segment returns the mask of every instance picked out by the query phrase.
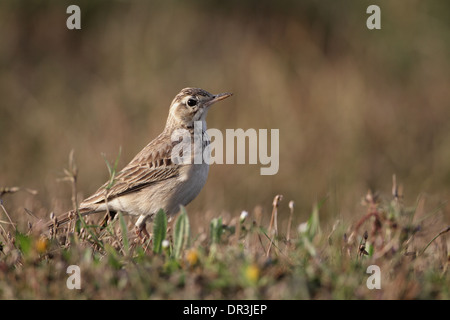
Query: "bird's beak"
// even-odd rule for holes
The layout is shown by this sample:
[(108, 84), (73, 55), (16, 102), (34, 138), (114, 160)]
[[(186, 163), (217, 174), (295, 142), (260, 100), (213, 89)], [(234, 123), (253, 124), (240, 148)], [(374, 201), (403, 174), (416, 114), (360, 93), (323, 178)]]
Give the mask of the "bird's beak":
[(207, 102), (207, 106), (209, 106), (215, 103), (216, 102), (223, 100), (233, 95), (231, 94), (233, 93), (219, 93), (221, 94), (217, 94), (213, 96), (212, 96), (211, 100)]

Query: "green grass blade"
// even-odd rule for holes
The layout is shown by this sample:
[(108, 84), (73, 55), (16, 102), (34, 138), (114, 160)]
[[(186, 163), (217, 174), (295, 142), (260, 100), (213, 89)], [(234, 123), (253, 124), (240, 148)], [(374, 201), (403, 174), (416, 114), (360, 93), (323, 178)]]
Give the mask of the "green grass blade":
[(119, 220), (122, 236), (123, 245), (125, 254), (128, 255), (129, 251), (129, 247), (128, 230), (125, 220), (123, 216), (122, 212), (119, 212)]
[(157, 213), (153, 224), (153, 252), (158, 254), (161, 253), (162, 249), (162, 243), (166, 236), (167, 226), (167, 218), (165, 213), (164, 210), (160, 209)]
[(223, 232), (222, 222), (222, 218), (220, 217), (212, 220), (210, 224), (210, 235), (211, 241), (213, 244), (217, 244), (220, 243), (221, 239), (221, 236)]
[(111, 188), (114, 184), (115, 182), (115, 178), (117, 170), (117, 168), (121, 154), (121, 146), (119, 149), (119, 153), (115, 160), (114, 164), (112, 167), (111, 165), (104, 154), (102, 154), (103, 157), (109, 172), (110, 178), (108, 185), (106, 188), (107, 190)]
[(188, 216), (185, 208), (181, 205), (181, 213), (177, 219), (175, 225), (173, 236), (174, 240), (174, 245), (173, 256), (177, 259), (181, 258), (181, 254), (184, 249), (189, 246), (190, 236), (190, 228)]
[(320, 209), (326, 201), (328, 197), (325, 197), (316, 204), (314, 205), (313, 210), (310, 217), (307, 222), (307, 229), (308, 237), (310, 241), (316, 236), (316, 234), (320, 233), (320, 228), (319, 211)]
[(76, 228), (77, 232), (80, 232), (82, 227), (83, 228), (91, 235), (91, 242), (92, 242), (98, 245), (99, 247), (104, 248), (104, 246), (102, 242), (98, 237), (91, 229), (96, 227), (95, 226), (89, 225), (88, 226), (84, 218), (80, 213), (79, 210), (77, 210), (78, 220), (76, 223)]

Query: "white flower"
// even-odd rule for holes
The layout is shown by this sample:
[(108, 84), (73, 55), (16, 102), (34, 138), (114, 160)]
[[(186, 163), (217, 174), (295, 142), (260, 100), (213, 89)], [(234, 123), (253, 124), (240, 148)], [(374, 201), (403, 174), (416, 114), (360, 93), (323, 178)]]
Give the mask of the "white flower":
[(303, 233), (307, 232), (308, 228), (308, 223), (306, 222), (302, 223), (298, 226), (298, 231), (299, 233)]
[(163, 240), (161, 244), (164, 249), (168, 248), (170, 244), (168, 240)]
[(240, 221), (241, 223), (244, 222), (248, 215), (248, 212), (244, 210), (243, 212), (242, 210), (240, 217)]

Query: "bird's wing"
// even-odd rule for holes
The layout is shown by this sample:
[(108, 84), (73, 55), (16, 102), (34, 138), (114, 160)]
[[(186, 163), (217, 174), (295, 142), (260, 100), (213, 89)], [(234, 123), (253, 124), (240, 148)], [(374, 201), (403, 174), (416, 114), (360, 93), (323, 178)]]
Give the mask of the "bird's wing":
[(112, 183), (108, 182), (101, 187), (91, 196), (83, 201), (79, 207), (89, 207), (104, 202), (106, 197), (108, 201), (128, 193), (137, 191), (150, 185), (179, 175), (180, 165), (174, 164), (171, 160), (171, 154), (173, 146), (170, 139), (164, 138), (160, 136), (154, 140), (149, 144), (139, 153), (135, 157), (128, 165), (117, 174)]

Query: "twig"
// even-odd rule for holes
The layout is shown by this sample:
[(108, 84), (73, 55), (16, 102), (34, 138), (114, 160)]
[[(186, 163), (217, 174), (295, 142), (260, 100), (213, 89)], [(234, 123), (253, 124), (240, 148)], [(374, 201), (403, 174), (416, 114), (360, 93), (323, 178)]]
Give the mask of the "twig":
[(25, 212), (29, 215), (38, 220), (40, 220), (40, 218), (39, 218), (35, 215), (34, 215), (32, 211), (26, 208), (24, 208)]
[(77, 189), (78, 169), (75, 161), (74, 154), (74, 149), (71, 149), (69, 156), (69, 172), (66, 173), (71, 183), (72, 191), (72, 201), (73, 213), (69, 211), (69, 224), (67, 228), (66, 237), (66, 246), (70, 240), (70, 231), (75, 232), (76, 219), (70, 219), (75, 218), (76, 214), (74, 213), (79, 213), (78, 207), (77, 194)]
[(277, 195), (274, 197), (273, 204), (273, 208), (270, 223), (268, 231), (270, 235), (271, 234), (272, 228), (273, 226), (275, 230), (275, 234), (279, 233), (278, 232), (277, 223), (277, 208), (279, 204), (283, 197), (282, 195)]
[(10, 193), (14, 193), (20, 190), (20, 188), (18, 187), (4, 187), (0, 188), (0, 197), (4, 195), (5, 194)]
[(78, 211), (77, 194), (77, 183), (78, 171), (74, 158), (74, 151), (73, 148), (70, 152), (69, 157), (69, 171), (70, 169), (69, 175), (72, 187), (72, 206), (75, 212)]
[(291, 200), (289, 203), (290, 213), (288, 223), (287, 230), (287, 234), (286, 239), (289, 244), (290, 241), (290, 232), (291, 228), (292, 220), (294, 209), (294, 201)]
[(3, 207), (3, 202), (0, 198), (0, 206), (4, 212), (8, 219), (10, 223), (13, 227), (16, 232), (17, 229), (15, 225), (11, 219), (4, 206)]
[[(273, 207), (271, 219), (268, 231), (269, 235), (272, 235), (272, 226), (274, 226), (274, 236), (275, 238), (278, 234), (277, 221), (277, 208), (279, 204), (283, 197), (282, 195), (276, 195), (274, 198), (273, 203)], [(274, 242), (272, 238), (271, 238), (266, 235), (269, 238), (270, 242), (269, 246), (267, 250), (266, 255), (268, 258), (273, 242)]]
[(450, 226), (447, 226), (446, 228), (442, 230), (432, 239), (431, 240), (425, 247), (421, 252), (419, 255), (422, 255), (425, 251), (430, 245), (430, 244), (440, 236), (450, 231)]

